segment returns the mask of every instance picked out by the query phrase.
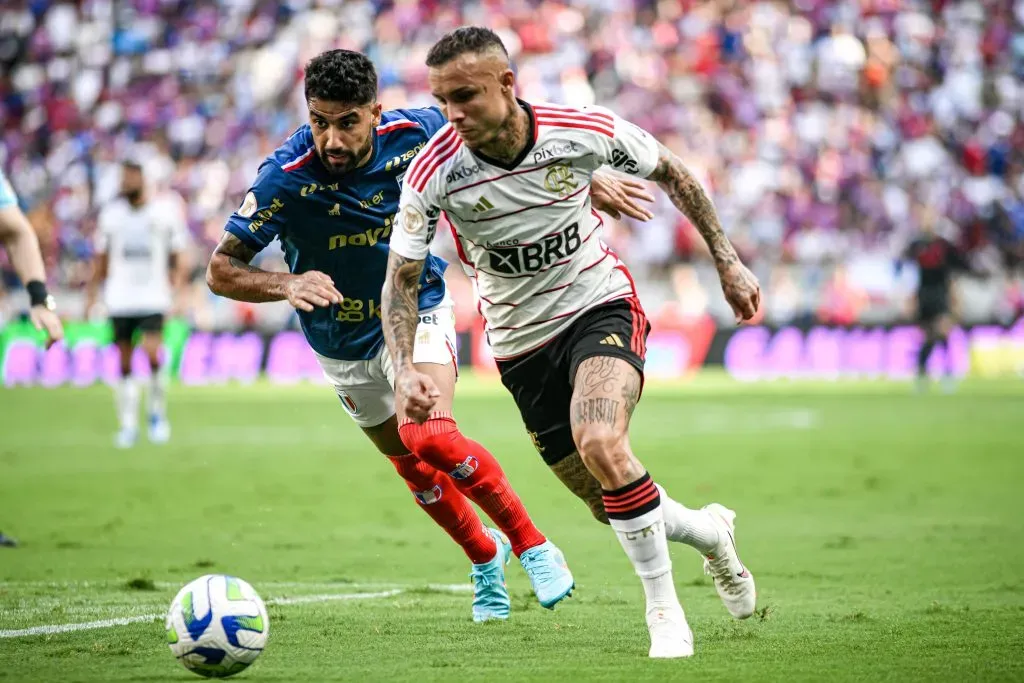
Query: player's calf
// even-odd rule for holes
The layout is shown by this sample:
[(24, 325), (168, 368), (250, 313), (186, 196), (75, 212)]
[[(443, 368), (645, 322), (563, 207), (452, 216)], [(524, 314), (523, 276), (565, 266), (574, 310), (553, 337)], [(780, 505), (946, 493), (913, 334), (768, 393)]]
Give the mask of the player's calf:
[(560, 550), (544, 537), (534, 525), (520, 499), (511, 486), (496, 459), (480, 444), (462, 435), (450, 413), (434, 413), (422, 426), (406, 419), (400, 427), (400, 434), (405, 445), (424, 462), (445, 473), (455, 486), (484, 510), (506, 535), (530, 580), (534, 591), (543, 607), (552, 608), (570, 594), (576, 584)]
[(400, 427), (400, 434), (404, 444), (420, 459), (434, 468), (446, 474), (458, 489), (481, 507), (510, 539), (515, 554), (519, 556), (528, 549), (542, 544), (546, 539), (534, 525), (520, 499), (511, 486), (497, 460), (480, 444), (463, 436), (450, 413), (436, 412), (422, 426), (406, 419)]
[(161, 369), (160, 349), (162, 341), (162, 332), (158, 330), (147, 330), (143, 335), (141, 345), (147, 357), (150, 367), (150, 377), (148, 390), (148, 416), (149, 438), (152, 442), (160, 444), (165, 443), (169, 440), (171, 431), (166, 411), (166, 398), (167, 378)]
[(499, 531), (487, 529), (467, 500), (452, 484), (448, 478), (413, 455), (408, 454), (400, 456), (388, 456), (399, 475), (403, 478), (419, 504), (463, 549), (472, 562), (470, 576), (474, 582), (473, 618), (476, 622), (509, 618), (511, 603), (505, 581), (505, 567), (512, 549)]
[(140, 388), (132, 375), (131, 361), (133, 348), (129, 331), (126, 336), (115, 318), (115, 326), (116, 344), (119, 353), (120, 377), (114, 388), (116, 407), (119, 425), (119, 430), (115, 437), (115, 445), (120, 448), (129, 448), (135, 444), (138, 433), (138, 413), (140, 397)]
[(609, 522), (641, 581), (645, 590), (647, 620), (651, 641), (650, 657), (679, 657), (692, 655), (692, 638), (674, 587), (671, 560), (668, 550), (660, 491), (629, 447), (627, 431), (631, 413), (639, 394), (639, 372), (626, 359), (606, 356), (583, 359), (577, 370), (570, 407), (570, 421), (574, 441), (583, 463), (601, 484), (603, 501)]
[(423, 510), (461, 546), (473, 564), (488, 563), (496, 554), (496, 545), (493, 537), (487, 533), (482, 522), (467, 500), (452, 484), (450, 480), (435, 469), (418, 459), (414, 454), (399, 456), (388, 456), (389, 460), (403, 479)]
[(607, 525), (609, 521), (604, 506), (601, 485), (583, 462), (578, 452), (574, 451), (567, 456), (549, 465), (552, 471), (561, 482), (575, 495), (586, 504), (591, 513), (597, 521)]

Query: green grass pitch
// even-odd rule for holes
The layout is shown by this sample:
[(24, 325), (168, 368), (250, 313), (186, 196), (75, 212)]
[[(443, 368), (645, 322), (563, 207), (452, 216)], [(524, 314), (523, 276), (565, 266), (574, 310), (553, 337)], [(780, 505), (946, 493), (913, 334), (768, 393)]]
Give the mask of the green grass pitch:
[(23, 542), (18, 549), (0, 549), (0, 636), (30, 628), (139, 617), (131, 623), (89, 630), (0, 638), (0, 681), (198, 681), (175, 662), (165, 643), (161, 615), (180, 586), (205, 572), (230, 573), (246, 578), (269, 602), (271, 633), (267, 650), (239, 681), (791, 681), (1024, 680), (1024, 381), (968, 381), (955, 395), (912, 395), (908, 385), (879, 382), (739, 384), (703, 377), (675, 387), (651, 383), (633, 421), (632, 446), (671, 495), (693, 507), (717, 500), (736, 509), (740, 547), (759, 584), (759, 612), (744, 623), (730, 619), (691, 548), (672, 545), (676, 582), (696, 639), (696, 657), (682, 661), (648, 661), (641, 587), (609, 528), (598, 524), (546, 469), (530, 445), (510, 398), (495, 384), (467, 378), (455, 408), (463, 430), (495, 451), (540, 528), (563, 548), (577, 579), (577, 593), (552, 612), (538, 607), (518, 562), (508, 568), (514, 615), (508, 623), (472, 624), (465, 588), (469, 562), (417, 506), (392, 469), (363, 438), (325, 386), (172, 388), (169, 405), (174, 432), (171, 444), (115, 451), (113, 398), (107, 388), (0, 391), (0, 528)]

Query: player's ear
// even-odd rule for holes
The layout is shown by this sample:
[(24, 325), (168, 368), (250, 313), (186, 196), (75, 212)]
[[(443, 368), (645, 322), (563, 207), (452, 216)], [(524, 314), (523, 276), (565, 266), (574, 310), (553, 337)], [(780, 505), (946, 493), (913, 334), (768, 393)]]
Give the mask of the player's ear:
[(372, 123), (374, 127), (380, 124), (381, 120), (382, 110), (382, 104), (378, 102), (372, 106), (371, 113)]
[(515, 88), (515, 77), (514, 72), (510, 69), (505, 69), (498, 78), (504, 90), (508, 92), (514, 94)]

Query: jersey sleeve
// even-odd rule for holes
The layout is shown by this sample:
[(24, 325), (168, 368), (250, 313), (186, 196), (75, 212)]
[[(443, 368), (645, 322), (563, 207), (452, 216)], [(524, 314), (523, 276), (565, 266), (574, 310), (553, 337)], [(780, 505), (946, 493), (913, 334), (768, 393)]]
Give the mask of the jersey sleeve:
[(600, 133), (595, 133), (594, 150), (601, 163), (610, 167), (628, 174), (645, 178), (655, 171), (659, 157), (659, 144), (653, 136), (638, 126), (620, 117), (612, 111), (602, 107), (585, 107), (583, 111), (611, 118), (613, 137)]
[(425, 260), (429, 252), (430, 245), (434, 238), (442, 209), (440, 198), (440, 183), (444, 176), (435, 172), (432, 176), (411, 183), (410, 178), (416, 179), (417, 170), (425, 170), (414, 161), (407, 175), (402, 191), (396, 225), (390, 240), (390, 249), (408, 259)]
[(241, 204), (226, 222), (225, 230), (237, 237), (245, 244), (258, 252), (266, 247), (283, 231), (285, 223), (285, 210), (289, 195), (286, 191), (287, 187), (285, 173), (273, 161), (267, 161), (260, 167), (255, 181), (246, 194)]
[(173, 253), (178, 253), (186, 250), (190, 242), (190, 234), (188, 228), (188, 219), (183, 206), (177, 201), (172, 202), (169, 210), (169, 214), (171, 222), (170, 229), (170, 251)]
[(97, 225), (94, 237), (94, 249), (95, 253), (106, 253), (109, 249), (112, 225), (110, 209), (105, 207), (98, 215), (97, 220)]
[(17, 196), (12, 186), (1, 170), (0, 173), (0, 209), (6, 208), (12, 206), (18, 206), (18, 201)]
[(427, 107), (401, 110), (402, 113), (409, 119), (419, 124), (425, 131), (427, 138), (431, 137), (447, 123), (447, 121), (438, 107), (434, 106)]

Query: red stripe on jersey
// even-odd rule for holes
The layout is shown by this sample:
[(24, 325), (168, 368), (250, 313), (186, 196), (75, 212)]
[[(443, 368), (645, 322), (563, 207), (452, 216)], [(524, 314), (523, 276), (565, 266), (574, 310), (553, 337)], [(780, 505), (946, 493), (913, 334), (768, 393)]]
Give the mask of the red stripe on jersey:
[(418, 192), (422, 192), (428, 182), (438, 168), (457, 153), (463, 144), (461, 139), (456, 137), (453, 143), (448, 143), (448, 148), (444, 151), (438, 154), (429, 167), (413, 185), (414, 189)]
[(562, 162), (560, 159), (555, 159), (545, 165), (510, 172), (493, 178), (486, 179), (469, 184), (450, 191), (446, 196), (447, 197), (471, 188), (481, 185), (497, 181), (508, 177), (544, 169), (554, 164)]
[[(537, 292), (528, 296), (529, 298), (561, 290), (571, 286), (575, 282), (569, 282), (569, 283)], [(507, 306), (513, 308), (521, 305), (517, 303), (510, 303), (494, 302), (480, 294), (478, 297), (493, 306)]]
[(421, 175), (422, 170), (434, 157), (438, 152), (438, 150), (447, 144), (456, 133), (453, 128), (449, 127), (448, 130), (436, 136), (429, 141), (426, 147), (413, 161), (408, 172), (410, 183)]
[(590, 186), (588, 184), (583, 186), (574, 192), (564, 197), (557, 198), (551, 201), (540, 204), (530, 205), (514, 211), (490, 217), (467, 221), (467, 223), (479, 223), (492, 221), (521, 213), (532, 209), (545, 207), (557, 203), (569, 200), (585, 190), (589, 190)]
[(546, 104), (534, 106), (535, 111), (539, 111), (545, 114), (555, 114), (560, 115), (589, 117), (610, 124), (614, 121), (613, 117), (607, 113), (596, 111), (588, 111), (578, 108), (556, 105)]
[(642, 358), (645, 358), (646, 350), (646, 339), (644, 338), (647, 322), (647, 317), (637, 294), (635, 283), (628, 269), (625, 265), (620, 263), (617, 268), (623, 272), (630, 284), (633, 294), (628, 300), (630, 306), (633, 325), (633, 335), (631, 341), (631, 349)]
[(456, 147), (459, 140), (453, 128), (449, 130), (435, 146), (431, 148), (427, 154), (421, 153), (414, 162), (416, 166), (415, 170), (410, 173), (410, 181), (415, 188), (417, 184), (424, 185), (435, 167), (434, 163), (437, 159)]
[(449, 221), (449, 225), (455, 244), (458, 256), (463, 263), (471, 268), (473, 268), (472, 264), (467, 257), (463, 248), (460, 237), (453, 224)]
[(315, 147), (310, 147), (303, 155), (292, 161), (281, 166), (282, 170), (286, 172), (291, 172), (304, 166), (312, 160), (315, 152)]
[(587, 123), (608, 128), (614, 129), (614, 122), (612, 118), (608, 116), (598, 116), (589, 114), (553, 111), (541, 111), (537, 113), (537, 117), (543, 119), (563, 120)]
[(378, 126), (376, 129), (377, 134), (384, 134), (396, 130), (407, 128), (419, 127), (419, 124), (411, 121), (403, 120), (399, 120), (384, 125)]
[[(623, 298), (620, 296), (616, 296), (597, 303), (592, 306), (584, 307), (565, 313), (557, 315), (545, 320), (535, 321), (518, 326), (510, 326), (496, 327), (488, 328), (491, 330), (516, 330), (549, 322), (577, 314), (581, 312)], [(499, 360), (506, 360), (523, 355), (530, 351), (526, 351), (516, 356), (499, 358)]]
[(538, 123), (543, 126), (562, 128), (580, 129), (589, 130), (600, 133), (610, 138), (614, 138), (614, 133), (611, 129), (583, 123), (563, 120), (556, 120), (538, 117)]

